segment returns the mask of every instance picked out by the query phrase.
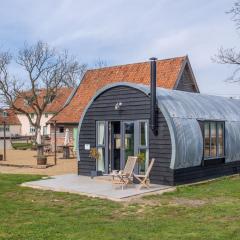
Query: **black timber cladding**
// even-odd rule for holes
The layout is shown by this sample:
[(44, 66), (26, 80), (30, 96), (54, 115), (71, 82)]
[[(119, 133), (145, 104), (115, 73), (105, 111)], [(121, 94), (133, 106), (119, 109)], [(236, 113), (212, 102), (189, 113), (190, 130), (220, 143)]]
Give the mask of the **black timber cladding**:
[(184, 184), (189, 183), (197, 182), (209, 179), (217, 178), (217, 177), (230, 175), (235, 174), (239, 174), (240, 172), (240, 161), (236, 161), (236, 162), (218, 164), (216, 165), (204, 166), (200, 166), (181, 169), (174, 170), (174, 185)]
[(177, 86), (176, 89), (177, 90), (185, 91), (190, 92), (198, 92), (190, 70), (188, 64), (187, 64), (184, 69), (181, 76)]
[[(95, 135), (96, 131), (96, 121), (101, 120), (111, 121), (116, 120), (135, 120), (150, 119), (150, 98), (140, 91), (126, 86), (120, 86), (118, 87), (114, 87), (104, 92), (96, 98), (89, 108), (83, 120), (80, 132), (79, 141), (80, 146), (79, 147), (80, 158), (78, 172), (82, 175), (90, 175), (90, 171), (95, 169), (96, 164), (94, 160), (89, 157), (89, 151), (84, 150), (84, 144), (88, 143), (95, 147), (96, 145), (96, 139)], [(155, 183), (168, 184), (173, 184), (173, 171), (169, 168), (171, 159), (171, 142), (169, 130), (166, 121), (161, 112), (158, 112), (158, 134), (156, 137), (149, 129), (149, 158), (155, 158), (156, 160), (151, 173), (151, 181)], [(113, 110), (116, 102), (123, 102), (124, 110), (119, 112)]]

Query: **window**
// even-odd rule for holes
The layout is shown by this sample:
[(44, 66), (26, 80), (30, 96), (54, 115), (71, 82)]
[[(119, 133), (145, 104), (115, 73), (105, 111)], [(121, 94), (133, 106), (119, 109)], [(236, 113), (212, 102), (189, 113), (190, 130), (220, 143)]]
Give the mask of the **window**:
[(223, 155), (224, 157), (224, 123), (219, 123), (217, 124), (218, 140), (218, 147), (217, 145), (218, 152), (218, 156), (222, 157)]
[(45, 113), (45, 118), (48, 118), (48, 113)]
[(24, 98), (24, 105), (27, 106), (32, 105), (35, 99), (34, 96), (28, 96)]
[(143, 162), (139, 164), (139, 172), (144, 174), (147, 168), (148, 168), (149, 160), (149, 151), (148, 134), (148, 121), (139, 121), (139, 145), (138, 150), (139, 154), (144, 157), (144, 161)]
[(35, 133), (35, 127), (31, 126), (30, 127), (30, 133)]
[[(5, 126), (5, 131), (8, 132), (10, 131), (10, 126), (8, 125)], [(0, 132), (4, 132), (4, 126), (0, 126)]]
[(59, 133), (64, 133), (64, 128), (65, 127), (61, 126), (59, 128)]
[(103, 121), (97, 121), (96, 124), (97, 136), (96, 143), (96, 147), (100, 155), (98, 160), (97, 161), (97, 170), (102, 171), (104, 172), (105, 170), (105, 137), (105, 122)]
[(224, 157), (224, 122), (217, 122), (211, 121), (207, 121), (205, 122), (204, 123), (204, 134), (203, 132), (204, 140), (204, 160), (206, 160), (216, 158), (220, 158)]
[(7, 117), (8, 115), (7, 111), (3, 111), (3, 117)]
[(53, 101), (55, 97), (54, 93), (53, 95), (45, 96), (44, 97), (44, 102), (48, 103), (48, 104), (53, 102)]
[(31, 113), (30, 115), (33, 120), (34, 117), (34, 113)]
[(47, 135), (47, 126), (43, 126), (43, 135)]

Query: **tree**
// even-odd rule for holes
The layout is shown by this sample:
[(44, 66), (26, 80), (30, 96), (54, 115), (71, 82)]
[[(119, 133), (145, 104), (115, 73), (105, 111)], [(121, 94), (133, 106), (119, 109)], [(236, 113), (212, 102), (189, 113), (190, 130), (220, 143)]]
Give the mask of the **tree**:
[[(240, 51), (235, 48), (225, 48), (221, 47), (218, 52), (213, 58), (213, 62), (214, 61), (221, 64), (227, 64), (231, 65), (236, 66), (236, 68), (233, 73), (232, 76), (230, 76), (228, 80), (232, 82), (239, 82), (240, 80), (240, 75), (239, 77), (240, 69)], [(235, 23), (237, 31), (240, 29), (240, 0), (237, 0), (233, 5), (232, 9), (226, 13), (231, 15), (231, 18)]]
[[(41, 117), (54, 96), (56, 96), (60, 88), (64, 86), (71, 87), (75, 87), (83, 75), (86, 69), (86, 64), (81, 64), (74, 58), (69, 56), (68, 51), (59, 52), (54, 48), (52, 48), (46, 43), (39, 41), (34, 45), (30, 46), (26, 44), (24, 46), (19, 52), (15, 60), (18, 65), (22, 67), (26, 74), (26, 78), (23, 83), (9, 73), (9, 66), (13, 58), (9, 52), (0, 52), (0, 96), (3, 103), (17, 112), (26, 115), (31, 125), (36, 129), (36, 133), (40, 126)], [(29, 105), (28, 106), (36, 116), (35, 120), (32, 119), (30, 113), (22, 106), (15, 104), (20, 98)], [(44, 89), (44, 98), (39, 98), (40, 89)]]
[(107, 61), (100, 58), (99, 58), (95, 60), (94, 67), (96, 69), (100, 69), (108, 66)]

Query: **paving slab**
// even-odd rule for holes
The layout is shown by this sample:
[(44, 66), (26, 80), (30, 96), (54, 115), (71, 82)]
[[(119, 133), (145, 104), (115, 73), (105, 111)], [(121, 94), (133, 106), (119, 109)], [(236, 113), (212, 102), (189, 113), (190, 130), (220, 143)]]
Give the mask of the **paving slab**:
[(100, 179), (99, 178), (93, 179), (87, 176), (79, 176), (75, 174), (67, 174), (61, 175), (51, 177), (51, 178), (35, 181), (23, 183), (22, 186), (35, 188), (39, 189), (56, 191), (73, 193), (95, 197), (103, 198), (112, 200), (117, 201), (127, 200), (128, 199), (136, 196), (140, 196), (151, 193), (173, 189), (173, 187), (164, 185), (151, 184), (150, 189), (144, 188), (138, 189), (139, 184), (132, 184), (122, 189), (122, 187), (118, 185), (112, 185), (111, 181)]

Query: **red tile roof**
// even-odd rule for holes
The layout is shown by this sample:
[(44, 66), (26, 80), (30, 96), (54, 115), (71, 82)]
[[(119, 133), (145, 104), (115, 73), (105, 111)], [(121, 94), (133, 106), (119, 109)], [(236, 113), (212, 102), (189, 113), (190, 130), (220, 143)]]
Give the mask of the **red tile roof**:
[[(56, 120), (58, 124), (59, 123), (78, 123), (83, 112), (88, 103), (92, 98), (98, 90), (109, 84), (119, 82), (130, 82), (132, 83), (150, 85), (150, 62), (143, 62), (141, 63), (130, 64), (110, 67), (108, 67), (87, 71), (77, 90), (75, 94), (68, 105), (64, 108), (55, 116), (50, 121)], [(173, 89), (178, 79), (184, 62), (187, 57), (185, 56), (170, 59), (160, 60), (157, 61), (157, 86), (169, 89)]]
[[(6, 110), (1, 109), (0, 112), (0, 123), (2, 126), (5, 119), (6, 124), (9, 125), (21, 125), (21, 124), (17, 116), (14, 111), (15, 110), (9, 109), (4, 109)], [(7, 114), (6, 118), (5, 116), (4, 118), (3, 112), (6, 112)]]
[[(45, 113), (56, 113), (63, 107), (73, 90), (73, 88), (69, 88), (63, 87), (58, 90), (57, 95), (52, 102), (48, 104), (46, 110), (45, 108)], [(25, 102), (24, 97), (18, 97), (15, 102), (16, 106), (26, 111), (26, 112), (30, 113), (34, 112), (32, 108), (28, 105)], [(46, 90), (44, 89), (40, 89), (38, 92), (38, 98), (39, 104), (42, 104), (46, 95)], [(31, 92), (30, 91), (24, 93), (24, 96), (31, 96)]]

